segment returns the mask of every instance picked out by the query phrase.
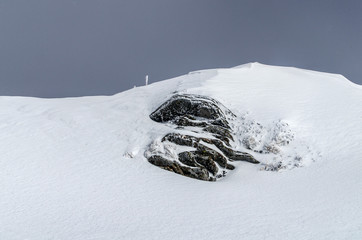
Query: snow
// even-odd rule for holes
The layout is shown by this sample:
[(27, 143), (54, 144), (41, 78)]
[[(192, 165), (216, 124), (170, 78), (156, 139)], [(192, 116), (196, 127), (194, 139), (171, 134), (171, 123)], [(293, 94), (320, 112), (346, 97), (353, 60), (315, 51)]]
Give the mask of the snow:
[[(251, 63), (233, 68), (196, 71), (180, 77), (139, 87), (111, 96), (52, 99), (43, 99), (24, 97), (0, 97), (0, 239), (194, 239), (362, 239), (362, 158), (362, 87), (352, 83), (340, 75), (285, 67), (270, 66), (257, 63)], [(309, 154), (318, 157), (300, 167), (277, 172), (260, 170), (261, 166), (243, 162), (235, 162), (236, 168), (218, 182), (205, 182), (185, 177), (163, 170), (148, 163), (144, 155), (150, 144), (171, 131), (169, 126), (152, 121), (148, 115), (176, 92), (205, 95), (216, 99), (236, 114), (241, 122), (243, 116), (271, 129), (278, 122), (286, 122), (296, 144), (281, 147), (282, 152), (296, 152), (304, 157)], [(267, 155), (253, 154), (257, 158), (272, 161)], [(270, 130), (264, 139), (272, 139)]]

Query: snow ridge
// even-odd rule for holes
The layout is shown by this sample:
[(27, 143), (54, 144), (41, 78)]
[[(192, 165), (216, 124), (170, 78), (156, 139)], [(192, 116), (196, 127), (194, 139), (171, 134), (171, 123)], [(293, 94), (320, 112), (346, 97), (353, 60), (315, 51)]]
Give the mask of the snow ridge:
[[(0, 97), (0, 239), (8, 240), (29, 239), (174, 239), (244, 239), (253, 240), (262, 239), (319, 239), (323, 240), (362, 239), (362, 212), (358, 210), (362, 207), (362, 123), (362, 87), (351, 83), (339, 75), (286, 67), (267, 66), (255, 63), (248, 67), (199, 71), (172, 79), (139, 87), (111, 96), (56, 99), (44, 99), (20, 97)], [(144, 154), (152, 141), (169, 133), (171, 127), (150, 120), (149, 114), (176, 92), (206, 96), (221, 102), (237, 116), (233, 125), (234, 149), (251, 153), (266, 166), (278, 171), (260, 171), (260, 165), (234, 161), (235, 167), (222, 181), (213, 182), (199, 181), (168, 172), (149, 164)], [(175, 153), (171, 144), (162, 148), (157, 141), (154, 148), (173, 159)], [(269, 154), (254, 152), (268, 150)]]

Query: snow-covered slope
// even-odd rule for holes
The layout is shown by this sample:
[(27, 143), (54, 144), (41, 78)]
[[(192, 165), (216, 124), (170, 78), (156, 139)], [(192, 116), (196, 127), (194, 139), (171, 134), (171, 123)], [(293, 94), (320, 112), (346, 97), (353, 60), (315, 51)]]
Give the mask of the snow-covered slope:
[[(192, 72), (187, 75), (137, 88), (112, 96), (53, 99), (42, 99), (23, 97), (0, 97), (0, 239), (211, 239), (362, 239), (362, 87), (352, 83), (340, 75), (252, 63), (229, 69), (217, 69)], [(296, 152), (303, 157), (311, 153), (311, 160), (301, 167), (277, 172), (260, 170), (260, 166), (242, 162), (236, 163), (236, 168), (220, 181), (206, 182), (184, 177), (158, 168), (148, 163), (143, 154), (153, 140), (169, 132), (169, 128), (150, 119), (148, 115), (171, 96), (174, 92), (205, 95), (216, 99), (236, 114), (242, 121), (259, 123), (264, 126), (270, 126), (279, 121), (287, 122), (298, 143), (286, 150)], [(264, 161), (273, 161), (272, 157), (254, 155)]]

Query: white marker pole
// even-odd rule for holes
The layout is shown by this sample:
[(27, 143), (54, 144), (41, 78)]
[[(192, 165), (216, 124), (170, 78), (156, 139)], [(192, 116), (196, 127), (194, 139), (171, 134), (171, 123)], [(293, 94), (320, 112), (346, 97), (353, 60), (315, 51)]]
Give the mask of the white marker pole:
[(146, 75), (145, 80), (145, 85), (148, 85), (148, 75)]

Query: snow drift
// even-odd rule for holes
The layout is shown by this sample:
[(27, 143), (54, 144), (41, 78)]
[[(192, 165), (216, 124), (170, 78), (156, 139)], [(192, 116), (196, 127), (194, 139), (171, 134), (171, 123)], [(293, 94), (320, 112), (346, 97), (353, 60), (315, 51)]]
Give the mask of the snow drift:
[[(270, 66), (252, 63), (233, 68), (197, 71), (172, 79), (129, 90), (113, 96), (107, 96), (55, 99), (43, 99), (23, 97), (0, 97), (0, 239), (207, 239), (211, 238), (222, 239), (362, 239), (362, 174), (362, 88), (339, 75), (292, 68)], [(217, 182), (202, 182), (166, 171), (149, 164), (144, 154), (154, 141), (169, 133), (170, 126), (152, 121), (148, 115), (176, 93), (201, 95), (215, 99), (231, 110), (238, 117), (232, 122), (235, 140), (233, 147), (254, 155), (262, 164), (255, 165), (243, 162), (232, 163), (237, 167), (228, 176)], [(269, 154), (261, 153), (268, 148)]]

